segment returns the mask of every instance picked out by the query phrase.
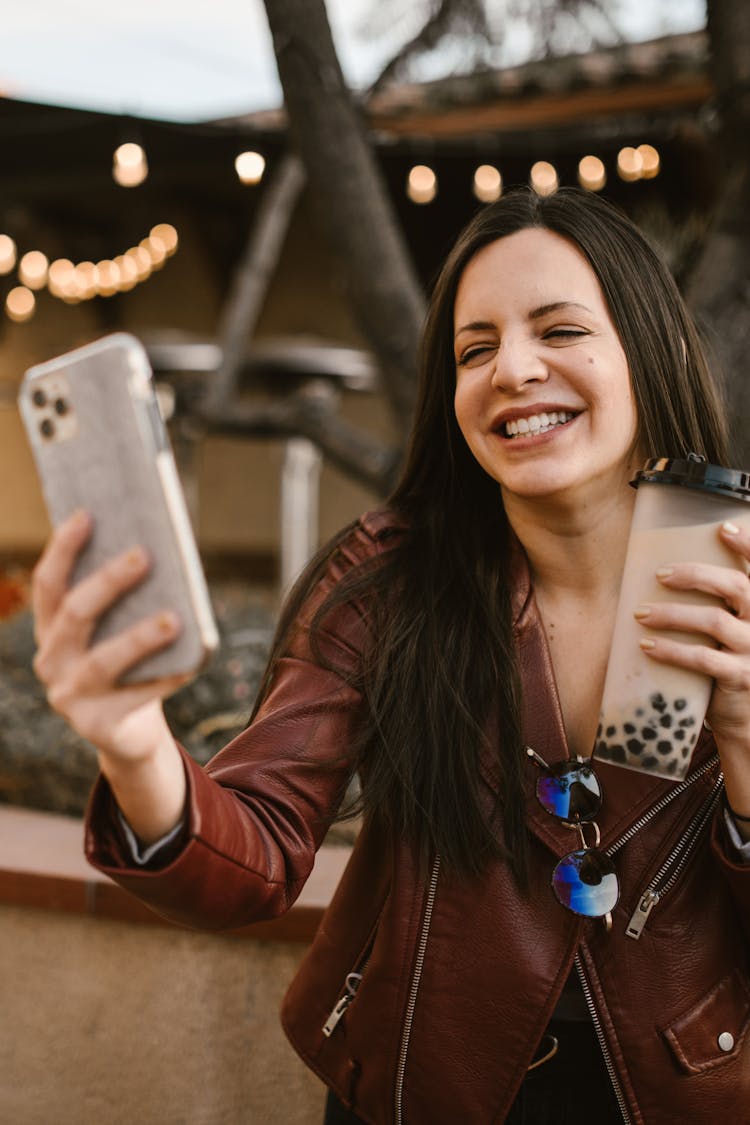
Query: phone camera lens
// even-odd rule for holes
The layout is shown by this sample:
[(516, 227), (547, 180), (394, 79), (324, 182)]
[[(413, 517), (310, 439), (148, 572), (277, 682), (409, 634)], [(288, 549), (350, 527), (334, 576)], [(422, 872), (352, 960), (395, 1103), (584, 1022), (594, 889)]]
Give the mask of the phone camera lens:
[(50, 439), (54, 436), (55, 428), (53, 421), (46, 417), (40, 424), (39, 428), (42, 435), (45, 439)]
[(44, 391), (40, 389), (36, 389), (32, 395), (33, 404), (38, 407), (43, 407), (47, 401), (47, 397)]
[(58, 416), (63, 416), (69, 412), (69, 405), (66, 400), (62, 398), (57, 398), (54, 404), (54, 409)]

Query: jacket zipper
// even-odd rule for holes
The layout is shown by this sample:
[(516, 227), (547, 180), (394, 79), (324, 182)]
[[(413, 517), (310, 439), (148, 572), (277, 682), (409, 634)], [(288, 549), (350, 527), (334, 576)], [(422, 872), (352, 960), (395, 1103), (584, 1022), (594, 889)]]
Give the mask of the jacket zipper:
[[(655, 906), (674, 886), (693, 852), (706, 825), (713, 815), (720, 799), (723, 786), (723, 775), (720, 773), (708, 798), (697, 813), (648, 886), (639, 896), (637, 905), (626, 929), (626, 936), (635, 940), (639, 939)], [(686, 785), (691, 784), (713, 767), (719, 756), (714, 756)], [(640, 826), (665, 805), (663, 800), (638, 822)], [(624, 844), (624, 838), (607, 851), (611, 853)], [(632, 827), (626, 838), (633, 834)], [(677, 792), (683, 792), (684, 785)]]
[(610, 1055), (604, 1036), (599, 1016), (594, 1003), (590, 986), (585, 974), (579, 955), (576, 955), (575, 964), (583, 993), (602, 1053), (604, 1061), (623, 1120), (626, 1125), (630, 1125), (631, 1120), (625, 1100), (620, 1086), (619, 1079)]
[[(651, 885), (639, 901), (639, 906), (629, 924), (627, 934), (639, 938), (651, 910), (659, 899), (676, 881), (695, 845), (704, 826), (716, 808), (723, 785), (723, 776), (720, 772), (710, 796), (689, 826), (687, 834), (675, 847), (660, 869)], [(631, 1119), (622, 1091), (617, 1073), (604, 1036), (600, 1019), (594, 1003), (592, 992), (578, 953), (575, 959), (576, 970), (600, 1047), (607, 1072), (625, 1125), (630, 1125)], [(678, 796), (713, 768), (719, 760), (718, 754), (714, 754), (691, 778), (672, 790), (636, 821), (620, 839), (606, 850), (606, 854), (612, 855)], [(645, 916), (636, 935), (630, 932), (643, 901), (647, 900)], [(656, 885), (670, 869), (671, 865), (676, 858), (677, 863), (659, 892), (655, 892)], [(647, 897), (656, 894), (653, 900)]]
[(436, 893), (441, 860), (439, 854), (434, 861), (430, 878), (410, 990), (404, 1022), (395, 1083), (395, 1125), (402, 1125), (402, 1105), (404, 1081), (413, 1020), (425, 957)]
[(367, 961), (366, 960), (361, 964), (360, 971), (351, 972), (346, 976), (345, 992), (337, 1001), (322, 1028), (322, 1032), (326, 1037), (330, 1037), (349, 1006), (355, 997), (365, 969)]

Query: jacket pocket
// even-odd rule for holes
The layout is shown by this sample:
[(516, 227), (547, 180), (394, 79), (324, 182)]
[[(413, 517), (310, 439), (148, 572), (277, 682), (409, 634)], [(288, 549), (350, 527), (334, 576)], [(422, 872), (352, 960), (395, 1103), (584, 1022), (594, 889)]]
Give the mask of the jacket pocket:
[(691, 1074), (703, 1073), (737, 1057), (742, 1050), (750, 1022), (750, 984), (744, 972), (737, 968), (718, 983), (692, 1008), (662, 1031), (682, 1070)]

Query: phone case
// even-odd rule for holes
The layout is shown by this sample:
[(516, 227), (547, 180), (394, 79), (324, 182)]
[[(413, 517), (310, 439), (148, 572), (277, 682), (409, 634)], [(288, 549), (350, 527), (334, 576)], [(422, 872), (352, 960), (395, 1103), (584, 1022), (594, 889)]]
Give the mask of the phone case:
[(102, 618), (92, 640), (104, 639), (160, 610), (171, 609), (181, 617), (181, 633), (172, 645), (137, 664), (121, 680), (130, 684), (198, 670), (219, 642), (216, 626), (172, 451), (156, 398), (147, 354), (137, 339), (119, 332), (27, 370), (19, 394), (19, 407), (31, 443), (51, 521), (55, 526), (80, 507), (92, 513), (94, 524), (91, 538), (78, 560), (72, 580), (77, 583), (106, 560), (139, 544), (150, 555), (151, 569), (145, 581), (118, 601)]

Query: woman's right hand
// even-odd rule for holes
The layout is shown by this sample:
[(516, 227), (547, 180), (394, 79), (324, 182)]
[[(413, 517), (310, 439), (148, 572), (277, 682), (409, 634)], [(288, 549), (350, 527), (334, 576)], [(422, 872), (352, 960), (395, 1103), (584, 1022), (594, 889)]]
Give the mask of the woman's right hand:
[(184, 776), (177, 749), (163, 714), (161, 701), (189, 678), (173, 677), (142, 684), (118, 686), (118, 678), (138, 660), (170, 644), (179, 633), (179, 621), (166, 612), (145, 619), (117, 636), (89, 645), (100, 615), (146, 576), (150, 563), (144, 551), (137, 547), (107, 563), (71, 588), (70, 579), (76, 559), (91, 533), (91, 518), (80, 511), (61, 524), (51, 537), (35, 569), (32, 580), (32, 600), (37, 648), (33, 669), (45, 687), (50, 705), (83, 737), (95, 745), (102, 769), (109, 779), (122, 810), (141, 839), (158, 838), (178, 820), (184, 799)]

